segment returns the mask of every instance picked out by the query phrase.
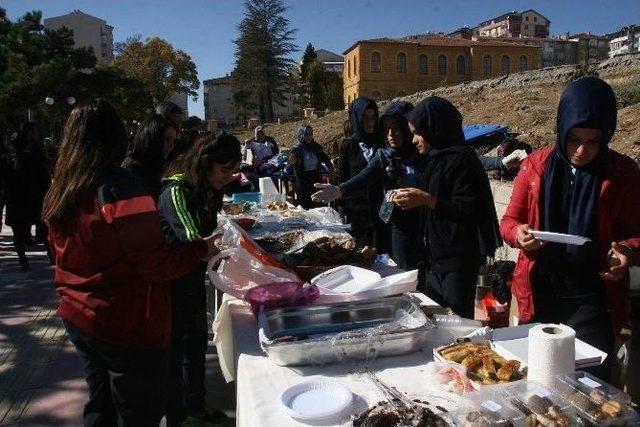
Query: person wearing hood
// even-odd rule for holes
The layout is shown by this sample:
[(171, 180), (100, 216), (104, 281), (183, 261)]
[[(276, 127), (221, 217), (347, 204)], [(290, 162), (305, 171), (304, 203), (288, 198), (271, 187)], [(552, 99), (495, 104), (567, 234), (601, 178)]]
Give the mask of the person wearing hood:
[(321, 165), (323, 164), (331, 171), (333, 168), (331, 161), (322, 148), (313, 138), (313, 128), (308, 124), (301, 124), (297, 131), (295, 144), (290, 154), (289, 163), (293, 167), (296, 186), (297, 203), (305, 209), (313, 208), (314, 204), (311, 199), (315, 183), (321, 182), (322, 178), (321, 173)]
[[(368, 164), (375, 156), (377, 150), (384, 146), (384, 138), (379, 128), (378, 108), (374, 100), (361, 96), (352, 102), (349, 108), (349, 116), (351, 124), (352, 135), (345, 139), (340, 146), (337, 173), (337, 184), (345, 183), (365, 169)], [(347, 222), (351, 225), (351, 233), (358, 247), (373, 246), (377, 248), (379, 253), (383, 253), (389, 250), (389, 233), (388, 228), (380, 218), (378, 214), (383, 200), (383, 193), (380, 183), (374, 181), (368, 183), (361, 195), (343, 200), (343, 207)]]
[[(610, 354), (603, 365), (592, 369), (593, 373), (607, 380), (609, 375), (614, 344), (614, 336), (629, 319), (629, 288), (628, 267), (640, 264), (640, 173), (633, 160), (608, 148), (616, 128), (617, 108), (615, 96), (610, 86), (598, 77), (584, 77), (568, 85), (561, 97), (557, 112), (557, 140), (554, 146), (537, 151), (525, 160), (515, 181), (511, 201), (501, 222), (501, 235), (510, 246), (521, 249), (511, 287), (518, 303), (520, 321), (563, 323), (575, 329), (576, 337)], [(539, 230), (583, 236), (591, 240), (581, 246), (538, 241), (529, 230)]]
[(393, 201), (403, 209), (423, 207), (422, 226), (426, 252), (426, 273), (425, 288), (427, 295), (442, 305), (450, 308), (463, 317), (472, 318), (476, 284), (479, 269), (487, 257), (493, 257), (496, 250), (502, 243), (499, 233), (497, 217), (491, 190), (487, 176), (474, 151), (466, 145), (462, 128), (462, 115), (448, 100), (438, 97), (429, 97), (418, 104), (408, 116), (409, 126), (413, 134), (413, 141), (421, 155), (425, 156), (427, 164), (423, 186), (396, 190)]
[(339, 198), (347, 199), (360, 196), (366, 191), (369, 182), (377, 182), (384, 191), (385, 198), (378, 215), (386, 223), (391, 224), (391, 247), (392, 257), (399, 267), (405, 270), (418, 269), (423, 251), (423, 243), (420, 237), (419, 221), (420, 213), (418, 209), (402, 210), (390, 200), (395, 189), (407, 187), (419, 187), (423, 179), (425, 165), (424, 158), (420, 157), (416, 147), (411, 143), (412, 137), (405, 115), (414, 107), (410, 102), (397, 101), (390, 104), (380, 119), (380, 126), (387, 140), (387, 146), (383, 149), (378, 150), (365, 169), (357, 175), (337, 186), (329, 184), (316, 184), (315, 188), (321, 189), (312, 196), (313, 201), (331, 202)]
[(161, 115), (154, 115), (139, 129), (129, 146), (126, 158), (122, 163), (122, 167), (138, 178), (151, 194), (156, 201), (162, 188), (161, 181), (162, 174), (168, 162), (169, 157), (173, 150), (176, 136), (176, 129), (173, 123)]

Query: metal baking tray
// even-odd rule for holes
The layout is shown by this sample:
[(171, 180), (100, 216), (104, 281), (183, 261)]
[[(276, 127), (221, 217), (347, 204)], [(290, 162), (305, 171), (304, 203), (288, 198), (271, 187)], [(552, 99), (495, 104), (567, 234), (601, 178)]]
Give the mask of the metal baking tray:
[(371, 359), (378, 357), (410, 353), (423, 347), (426, 340), (427, 332), (435, 327), (408, 295), (373, 300), (302, 307), (294, 307), (261, 311), (258, 320), (261, 346), (275, 364), (282, 366), (289, 366), (332, 363), (349, 359)]

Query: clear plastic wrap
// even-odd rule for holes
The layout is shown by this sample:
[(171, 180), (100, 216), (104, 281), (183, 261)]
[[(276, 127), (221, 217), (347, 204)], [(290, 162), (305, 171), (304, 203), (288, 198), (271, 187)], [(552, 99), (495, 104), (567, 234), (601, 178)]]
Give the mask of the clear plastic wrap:
[(556, 392), (576, 409), (581, 419), (594, 425), (615, 426), (640, 425), (640, 418), (635, 410), (630, 407), (630, 397), (618, 389), (583, 371), (576, 371), (576, 373), (560, 375), (557, 379)]
[(479, 392), (466, 395), (467, 399), (467, 404), (451, 414), (451, 418), (457, 425), (473, 427), (485, 427), (483, 426), (503, 427), (522, 426), (526, 425), (524, 416), (516, 409), (499, 393), (490, 392)]
[(368, 363), (380, 356), (401, 354), (414, 351), (423, 346), (425, 341), (425, 333), (434, 327), (418, 307), (406, 297), (393, 297), (386, 299), (279, 310), (267, 312), (261, 311), (259, 318), (261, 346), (278, 365), (291, 365), (320, 364), (349, 360), (363, 360)]
[(533, 381), (525, 381), (506, 388), (503, 392), (504, 395), (511, 405), (520, 411), (523, 415), (528, 426), (543, 426), (568, 427), (576, 424), (576, 410), (566, 401), (549, 389)]

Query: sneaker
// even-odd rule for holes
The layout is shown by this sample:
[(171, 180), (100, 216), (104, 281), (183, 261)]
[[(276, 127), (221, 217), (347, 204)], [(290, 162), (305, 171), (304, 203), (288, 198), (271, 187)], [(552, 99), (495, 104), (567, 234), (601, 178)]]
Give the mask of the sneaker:
[(228, 417), (223, 411), (206, 409), (200, 412), (191, 414), (181, 423), (181, 427), (196, 427), (200, 426), (204, 427), (211, 426), (223, 427), (235, 425), (235, 420)]

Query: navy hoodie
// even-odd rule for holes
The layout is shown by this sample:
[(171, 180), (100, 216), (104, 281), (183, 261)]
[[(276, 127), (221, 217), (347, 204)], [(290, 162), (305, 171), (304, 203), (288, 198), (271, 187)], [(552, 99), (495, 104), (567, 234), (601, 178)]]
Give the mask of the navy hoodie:
[(427, 153), (427, 165), (425, 175), (425, 190), (438, 198), (435, 209), (425, 208), (423, 224), (432, 269), (437, 272), (463, 271), (482, 262), (483, 257), (494, 255), (495, 251), (501, 244), (496, 212), (491, 190), (487, 176), (474, 151), (466, 145), (462, 128), (462, 117), (458, 110), (448, 100), (438, 97), (429, 97), (418, 104), (409, 115), (409, 119), (418, 133), (426, 137), (432, 146), (431, 150)]
[[(358, 97), (351, 105), (349, 109), (352, 131), (352, 135), (343, 141), (339, 150), (339, 161), (337, 171), (338, 184), (344, 183), (364, 170), (379, 149), (383, 147), (383, 137), (379, 129), (378, 118), (378, 109), (375, 101), (364, 97)], [(377, 182), (370, 182), (360, 196), (344, 200), (345, 212), (349, 221), (354, 218), (371, 222), (379, 222), (378, 213), (383, 197), (382, 186)], [(364, 113), (367, 108), (375, 110), (376, 128), (372, 134), (365, 134), (362, 124)], [(363, 149), (363, 145), (365, 150), (370, 151), (370, 158), (366, 159)]]

